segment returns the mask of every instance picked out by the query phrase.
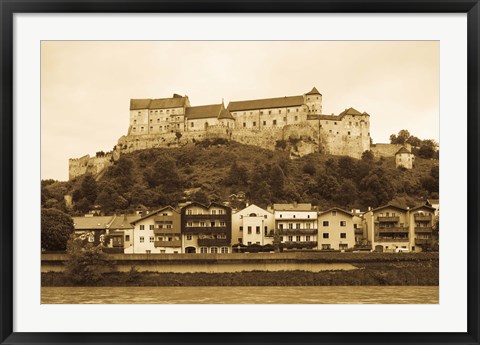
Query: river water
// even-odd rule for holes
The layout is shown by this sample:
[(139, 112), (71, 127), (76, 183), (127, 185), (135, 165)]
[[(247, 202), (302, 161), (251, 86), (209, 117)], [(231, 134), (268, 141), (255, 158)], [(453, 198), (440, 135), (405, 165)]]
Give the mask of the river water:
[(439, 286), (340, 286), (274, 287), (270, 286), (260, 287), (253, 287), (42, 287), (42, 304), (437, 304), (439, 300)]

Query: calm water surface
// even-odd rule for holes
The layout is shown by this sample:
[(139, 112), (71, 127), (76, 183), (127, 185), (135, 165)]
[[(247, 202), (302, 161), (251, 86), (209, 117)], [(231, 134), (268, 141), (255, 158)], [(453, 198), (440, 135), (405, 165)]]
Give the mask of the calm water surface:
[(438, 286), (330, 286), (288, 287), (272, 287), (265, 287), (42, 287), (42, 304), (437, 304), (439, 300), (439, 291)]

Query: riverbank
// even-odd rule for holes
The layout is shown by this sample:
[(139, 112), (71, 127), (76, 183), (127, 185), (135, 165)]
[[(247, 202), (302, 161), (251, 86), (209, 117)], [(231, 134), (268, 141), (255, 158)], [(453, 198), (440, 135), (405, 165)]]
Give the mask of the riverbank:
[[(438, 254), (430, 255), (419, 256), (413, 257), (405, 254), (395, 255), (387, 254), (388, 260), (363, 260), (363, 262), (349, 262), (357, 269), (314, 272), (306, 271), (252, 271), (225, 273), (162, 273), (145, 271), (141, 272), (133, 268), (126, 272), (115, 272), (105, 273), (102, 279), (92, 284), (83, 284), (82, 286), (187, 286), (380, 286), (437, 286), (439, 282)], [(43, 272), (42, 277), (42, 287), (63, 286), (75, 286), (63, 272)], [(367, 255), (365, 259), (370, 259)]]

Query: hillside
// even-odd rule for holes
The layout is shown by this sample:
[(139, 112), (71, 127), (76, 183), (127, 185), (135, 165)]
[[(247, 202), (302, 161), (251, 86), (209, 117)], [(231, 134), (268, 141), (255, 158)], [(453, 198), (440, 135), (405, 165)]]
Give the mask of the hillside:
[(87, 175), (68, 182), (42, 181), (42, 206), (62, 208), (64, 194), (71, 194), (76, 205), (70, 214), (80, 214), (99, 204), (105, 213), (130, 210), (141, 204), (151, 208), (192, 200), (203, 202), (214, 201), (232, 201), (233, 206), (242, 207), (243, 200), (230, 199), (230, 194), (246, 193), (247, 201), (262, 206), (273, 203), (290, 202), (309, 202), (323, 209), (336, 206), (348, 209), (374, 207), (390, 202), (405, 206), (413, 206), (428, 198), (438, 198), (438, 161), (416, 158), (414, 170), (395, 169), (394, 157), (377, 160), (367, 154), (360, 160), (347, 157), (332, 156), (318, 153), (290, 160), (288, 150), (271, 151), (252, 146), (217, 139), (213, 141), (206, 140), (179, 148), (148, 149), (123, 155), (113, 166), (109, 167), (98, 181)]

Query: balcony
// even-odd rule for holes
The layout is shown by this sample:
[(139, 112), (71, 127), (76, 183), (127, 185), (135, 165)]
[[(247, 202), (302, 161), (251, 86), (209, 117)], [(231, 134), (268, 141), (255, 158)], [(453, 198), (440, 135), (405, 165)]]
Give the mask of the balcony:
[(213, 239), (208, 238), (204, 239), (198, 239), (198, 245), (201, 246), (230, 246), (230, 241), (227, 239)]
[(408, 233), (409, 231), (408, 227), (402, 227), (396, 226), (394, 227), (380, 227), (376, 229), (380, 234), (385, 233)]
[(301, 241), (295, 242), (291, 241), (287, 241), (280, 244), (283, 248), (290, 249), (312, 249), (318, 246), (316, 241)]
[(415, 227), (415, 232), (418, 233), (427, 233), (431, 234), (432, 232), (432, 227)]
[(432, 239), (430, 238), (416, 238), (415, 240), (415, 244), (418, 245), (432, 244)]
[(185, 214), (185, 219), (188, 220), (228, 220), (229, 218), (227, 214), (197, 214), (193, 215)]
[(399, 216), (378, 216), (377, 219), (378, 222), (395, 222), (393, 223), (399, 222), (400, 218)]
[(376, 237), (375, 240), (375, 242), (409, 242), (409, 238), (407, 237), (396, 237), (398, 238), (392, 237)]
[(414, 218), (417, 223), (417, 221), (420, 222), (430, 222), (432, 220), (432, 216), (430, 215), (420, 215), (416, 214), (415, 216), (414, 214)]
[(358, 235), (362, 235), (363, 233), (363, 228), (355, 228), (354, 231), (355, 234)]
[(230, 231), (225, 227), (185, 227), (181, 230), (186, 234), (200, 234), (204, 233), (213, 234), (226, 233)]
[(173, 234), (178, 234), (178, 236), (181, 232), (180, 229), (170, 228), (161, 228), (155, 227), (154, 230), (154, 234), (157, 235), (168, 234), (166, 235)]
[(181, 247), (181, 240), (174, 240), (170, 241), (155, 241), (154, 244), (155, 247)]
[(158, 223), (169, 224), (173, 224), (173, 216), (155, 216), (154, 219), (154, 221)]
[(318, 232), (318, 230), (316, 229), (277, 229), (277, 233), (280, 235), (316, 235)]

